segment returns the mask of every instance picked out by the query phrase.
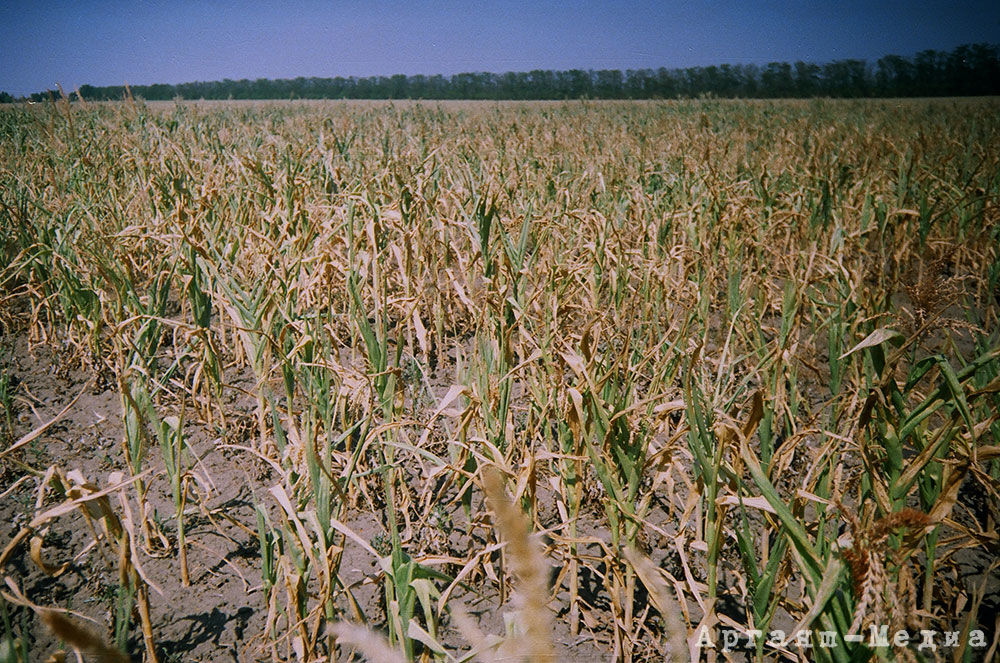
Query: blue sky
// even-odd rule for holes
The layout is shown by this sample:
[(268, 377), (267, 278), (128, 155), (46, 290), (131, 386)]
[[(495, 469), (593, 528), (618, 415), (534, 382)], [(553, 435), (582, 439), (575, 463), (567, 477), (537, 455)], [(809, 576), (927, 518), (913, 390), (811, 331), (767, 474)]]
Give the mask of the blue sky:
[(1000, 42), (1000, 2), (807, 0), (623, 2), (431, 1), (238, 2), (233, 0), (112, 2), (80, 0), (76, 2), (0, 0), (0, 89), (18, 95), (53, 88), (58, 82), (68, 91), (82, 84), (103, 85), (168, 83), (229, 78), (275, 78), (454, 73), (466, 71), (524, 71), (533, 69), (683, 67), (714, 64), (805, 60), (819, 63), (842, 58), (876, 59), (886, 54), (911, 55), (926, 48), (949, 50), (963, 43)]

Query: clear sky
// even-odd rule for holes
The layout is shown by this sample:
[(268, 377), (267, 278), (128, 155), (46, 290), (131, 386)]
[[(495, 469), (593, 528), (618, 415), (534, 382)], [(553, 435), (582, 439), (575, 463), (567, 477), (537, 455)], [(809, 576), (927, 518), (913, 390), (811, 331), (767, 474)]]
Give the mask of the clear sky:
[(1000, 43), (1000, 5), (999, 1), (921, 0), (767, 0), (571, 2), (512, 0), (449, 2), (442, 1), (352, 0), (309, 1), (161, 0), (104, 1), (0, 0), (0, 89), (18, 95), (54, 88), (58, 82), (68, 91), (80, 85), (149, 84), (248, 78), (281, 78), (453, 73), (468, 71), (525, 71), (533, 69), (627, 69), (804, 60), (819, 63), (845, 58), (875, 60), (886, 54), (910, 55), (925, 49), (949, 50), (963, 43)]

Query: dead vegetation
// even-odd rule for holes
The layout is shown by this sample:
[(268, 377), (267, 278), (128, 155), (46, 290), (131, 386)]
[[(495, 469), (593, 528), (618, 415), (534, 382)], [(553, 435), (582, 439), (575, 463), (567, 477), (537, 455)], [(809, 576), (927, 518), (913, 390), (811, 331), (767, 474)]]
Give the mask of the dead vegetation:
[[(115, 393), (115, 445), (40, 462), (57, 420), (74, 412), (74, 391), (48, 424), (6, 358), (0, 381), (4, 514), (21, 514), (1, 555), (4, 661), (44, 660), (58, 645), (42, 632), (36, 612), (68, 648), (166, 661), (193, 650), (158, 648), (157, 603), (169, 586), (190, 587), (188, 602), (210, 601), (189, 557), (205, 554), (212, 536), (250, 549), (251, 579), (228, 556), (216, 565), (256, 606), (238, 660), (346, 661), (354, 650), (373, 660), (549, 660), (579, 658), (582, 642), (608, 660), (866, 660), (877, 656), (919, 661), (919, 630), (958, 633), (945, 657), (982, 657), (996, 641), (998, 518), (1000, 511), (1000, 342), (996, 293), (1000, 279), (1000, 114), (994, 101), (708, 102), (665, 103), (148, 105), (137, 103), (11, 107), (0, 112), (0, 320), (5, 352), (51, 350), (64, 371), (82, 370), (89, 377), (78, 393)], [(38, 603), (27, 563), (55, 581), (70, 569), (115, 574), (110, 630), (98, 636), (76, 624), (96, 613)], [(879, 650), (849, 637), (884, 623), (915, 635), (912, 645)], [(722, 650), (722, 629), (787, 633), (731, 652)], [(54, 545), (48, 531), (57, 524), (87, 533), (79, 547)], [(225, 504), (240, 483), (253, 495), (242, 511)], [(223, 455), (244, 477), (219, 476), (213, 454)], [(113, 471), (80, 470), (100, 452)], [(697, 647), (708, 632), (717, 648)], [(819, 647), (823, 630), (836, 646)]]

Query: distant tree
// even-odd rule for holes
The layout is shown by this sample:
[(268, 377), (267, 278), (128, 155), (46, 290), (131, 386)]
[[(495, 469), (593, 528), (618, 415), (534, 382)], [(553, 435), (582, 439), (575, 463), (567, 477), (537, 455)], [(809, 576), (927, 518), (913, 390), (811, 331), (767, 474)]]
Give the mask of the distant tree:
[(680, 76), (677, 72), (673, 72), (664, 67), (661, 67), (656, 70), (656, 89), (659, 97), (664, 98), (676, 98), (680, 93)]
[(870, 78), (865, 60), (850, 59), (828, 63), (822, 67), (822, 79), (824, 92), (830, 96), (837, 97), (862, 97), (870, 95), (871, 87)]
[(700, 75), (701, 85), (704, 91), (709, 92), (717, 96), (722, 96), (722, 90), (724, 87), (720, 70), (718, 66), (713, 65), (704, 68), (700, 68)]
[(983, 43), (970, 45), (968, 54), (974, 85), (969, 94), (984, 95), (993, 95), (1000, 94), (1000, 48), (996, 45), (984, 44)]
[(57, 90), (51, 90), (51, 89), (43, 92), (33, 93), (30, 95), (29, 100), (37, 103), (59, 99), (61, 95)]
[(758, 65), (748, 64), (739, 68), (741, 74), (743, 91), (742, 96), (755, 98), (761, 96), (760, 87), (760, 69)]
[(925, 50), (916, 55), (914, 65), (916, 83), (914, 87), (915, 94), (921, 96), (932, 96), (946, 94), (945, 90), (949, 87), (944, 75), (945, 65), (944, 54), (934, 50)]
[(623, 78), (621, 70), (601, 70), (596, 72), (596, 78), (595, 93), (597, 97), (608, 99), (621, 97), (623, 88)]
[(815, 64), (799, 61), (794, 64), (795, 71), (794, 80), (795, 97), (811, 97), (816, 95), (820, 89), (820, 78), (821, 68)]
[(680, 95), (688, 97), (697, 97), (705, 92), (703, 69), (698, 67), (684, 69), (682, 72), (678, 72), (678, 84)]
[(559, 78), (565, 82), (564, 94), (562, 95), (566, 98), (573, 98), (577, 99), (593, 96), (593, 85), (592, 80), (588, 72), (578, 69), (575, 69), (564, 72), (565, 76)]
[[(597, 98), (615, 99), (696, 97), (707, 94), (722, 97), (833, 97), (977, 95), (1000, 94), (1000, 52), (995, 44), (973, 44), (958, 47), (949, 53), (930, 50), (920, 52), (912, 59), (889, 54), (872, 66), (859, 59), (833, 61), (824, 64), (772, 62), (765, 66), (724, 64), (683, 69), (591, 70), (508, 72), (504, 73), (468, 72), (447, 76), (437, 75), (353, 77), (237, 80), (134, 86), (133, 95), (147, 99), (231, 99), (350, 98), (389, 99), (414, 98), (437, 99), (552, 99)], [(97, 87), (86, 85), (80, 87), (80, 95), (87, 100), (122, 100), (126, 90), (120, 86)], [(48, 91), (31, 94), (32, 101), (44, 101), (59, 93)]]
[(717, 94), (723, 97), (730, 98), (746, 96), (743, 90), (744, 84), (742, 71), (739, 67), (728, 64), (724, 64), (718, 67), (718, 72), (716, 76), (716, 80)]
[(387, 97), (393, 99), (401, 99), (409, 97), (407, 77), (401, 74), (397, 74), (388, 79), (385, 84)]
[(875, 81), (876, 88), (880, 96), (901, 97), (911, 96), (915, 93), (914, 86), (914, 70), (912, 62), (905, 58), (895, 55), (889, 55), (879, 59), (876, 66)]
[(769, 63), (761, 75), (761, 92), (763, 96), (775, 98), (785, 98), (795, 96), (795, 86), (792, 75), (792, 68), (788, 63), (780, 62)]
[(146, 88), (144, 98), (152, 100), (168, 100), (173, 99), (176, 94), (176, 92), (173, 85), (155, 84)]
[(548, 70), (533, 70), (528, 73), (527, 81), (533, 93), (532, 96), (537, 98), (548, 99), (558, 98), (558, 93), (555, 72)]

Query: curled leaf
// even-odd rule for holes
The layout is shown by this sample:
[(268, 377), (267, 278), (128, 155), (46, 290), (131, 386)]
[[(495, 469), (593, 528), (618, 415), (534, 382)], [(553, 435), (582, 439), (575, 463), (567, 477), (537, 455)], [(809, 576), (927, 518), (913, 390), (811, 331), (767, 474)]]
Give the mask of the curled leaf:
[(47, 575), (51, 577), (55, 577), (62, 574), (68, 567), (68, 563), (58, 566), (52, 566), (46, 563), (42, 557), (42, 552), (43, 538), (40, 536), (33, 536), (30, 541), (29, 552), (32, 561)]
[(850, 350), (839, 357), (839, 359), (843, 359), (856, 352), (863, 349), (880, 345), (890, 340), (897, 347), (903, 343), (905, 337), (899, 332), (886, 328), (878, 328)]

